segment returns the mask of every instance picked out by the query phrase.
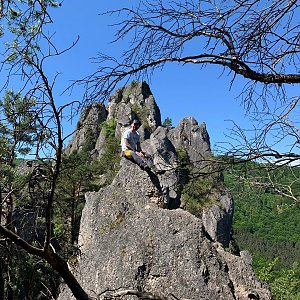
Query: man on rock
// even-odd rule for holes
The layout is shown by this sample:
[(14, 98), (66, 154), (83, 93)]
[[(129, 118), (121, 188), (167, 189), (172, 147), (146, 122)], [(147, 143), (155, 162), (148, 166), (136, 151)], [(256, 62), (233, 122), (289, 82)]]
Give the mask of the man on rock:
[(122, 156), (132, 160), (139, 165), (142, 169), (147, 171), (150, 170), (150, 169), (145, 160), (144, 161), (145, 156), (145, 152), (142, 151), (140, 140), (140, 136), (138, 132), (137, 131), (140, 126), (140, 121), (136, 119), (132, 121), (130, 129), (126, 130), (123, 135), (122, 138), (121, 142), (122, 150)]

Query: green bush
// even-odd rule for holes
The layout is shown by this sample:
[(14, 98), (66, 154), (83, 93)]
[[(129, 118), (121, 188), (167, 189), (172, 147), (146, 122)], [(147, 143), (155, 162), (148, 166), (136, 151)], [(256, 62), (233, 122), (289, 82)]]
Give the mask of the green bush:
[(190, 180), (183, 188), (182, 193), (182, 201), (186, 207), (188, 211), (197, 216), (199, 216), (204, 208), (210, 206), (215, 203), (219, 203), (216, 201), (218, 200), (217, 191), (214, 186), (214, 183), (210, 179), (200, 178), (202, 177)]
[(189, 157), (185, 149), (181, 148), (177, 148), (176, 151), (178, 159), (179, 168), (178, 168), (180, 187), (182, 194), (181, 200), (186, 209), (194, 215), (199, 216), (204, 208), (210, 206), (214, 203), (217, 203), (218, 197), (218, 191), (217, 186), (214, 179), (212, 175), (203, 176), (198, 174), (198, 170), (192, 166), (190, 162)]
[(115, 137), (107, 139), (103, 152), (100, 159), (96, 161), (92, 164), (92, 171), (94, 175), (104, 175), (106, 176), (106, 180), (105, 185), (109, 185), (112, 181), (116, 175), (119, 170), (120, 166), (120, 158), (121, 160), (120, 153), (121, 149), (120, 148), (120, 143), (119, 138)]
[(106, 175), (105, 185), (109, 185), (113, 180), (117, 173), (120, 167), (120, 150), (121, 152), (120, 143), (120, 137), (115, 136), (116, 124), (116, 120), (114, 119), (108, 120), (110, 121), (103, 122), (102, 127), (106, 139), (104, 147), (100, 159), (92, 163), (92, 166), (91, 166), (93, 174), (98, 176), (101, 175)]
[(111, 138), (115, 137), (116, 123), (116, 119), (112, 118), (114, 119), (112, 119), (108, 121), (103, 122), (102, 125), (102, 129), (103, 127), (105, 137), (109, 139), (110, 138)]

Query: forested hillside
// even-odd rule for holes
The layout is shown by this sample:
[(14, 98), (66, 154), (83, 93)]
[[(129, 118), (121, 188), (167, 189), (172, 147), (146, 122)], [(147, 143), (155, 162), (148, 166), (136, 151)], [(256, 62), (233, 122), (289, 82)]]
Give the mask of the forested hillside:
[[(292, 195), (299, 196), (300, 190), (297, 183), (300, 173), (299, 167), (291, 168), (284, 166), (275, 169), (269, 172), (262, 171), (258, 164), (252, 163), (247, 165), (236, 165), (233, 169), (225, 171), (225, 184), (232, 190), (235, 202), (234, 223), (233, 221), (234, 238), (241, 250), (249, 250), (253, 257), (253, 264), (256, 271), (262, 279), (268, 282), (277, 299), (300, 299), (300, 287), (299, 282), (300, 268), (299, 264), (300, 260), (300, 229), (299, 225), (300, 215), (300, 208), (298, 203), (296, 203), (291, 199)], [(290, 193), (285, 196), (279, 194), (276, 187), (280, 187), (287, 192), (290, 186)], [(267, 177), (272, 184), (259, 184), (262, 182), (266, 182)]]

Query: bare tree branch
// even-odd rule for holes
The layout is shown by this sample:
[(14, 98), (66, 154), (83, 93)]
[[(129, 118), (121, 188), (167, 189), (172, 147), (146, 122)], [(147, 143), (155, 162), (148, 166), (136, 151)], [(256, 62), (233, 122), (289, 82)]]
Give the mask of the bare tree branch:
[(236, 1), (219, 3), (218, 7), (212, 1), (187, 1), (183, 3), (179, 1), (170, 2), (157, 0), (153, 2), (144, 2), (136, 9), (123, 9), (109, 12), (109, 14), (123, 16), (123, 20), (114, 25), (118, 28), (114, 42), (119, 42), (126, 38), (130, 39), (129, 48), (124, 51), (121, 62), (104, 54), (100, 54), (94, 59), (99, 65), (98, 71), (78, 82), (87, 86), (86, 100), (107, 97), (117, 85), (133, 75), (139, 78), (150, 76), (156, 68), (161, 67), (170, 62), (188, 63), (205, 65), (214, 64), (230, 69), (235, 76), (240, 75), (253, 82), (268, 84), (300, 83), (300, 77), (297, 67), (299, 60), (299, 24), (294, 20), (299, 8), (297, 1), (278, 0), (273, 2), (268, 6), (261, 1)]

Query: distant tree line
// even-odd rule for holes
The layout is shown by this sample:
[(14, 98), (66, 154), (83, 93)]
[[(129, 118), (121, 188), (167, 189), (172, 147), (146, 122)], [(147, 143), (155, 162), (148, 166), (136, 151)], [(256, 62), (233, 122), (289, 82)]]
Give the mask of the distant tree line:
[[(269, 171), (262, 170), (257, 163), (247, 162), (252, 165), (247, 169), (247, 164), (236, 165), (224, 171), (225, 185), (231, 189), (233, 193), (234, 201), (233, 237), (238, 246), (239, 250), (248, 250), (251, 254), (253, 258), (253, 265), (256, 272), (262, 280), (268, 282), (273, 292), (277, 299), (287, 300), (300, 299), (300, 283), (299, 279), (300, 271), (300, 231), (298, 221), (300, 217), (300, 208), (292, 199), (277, 192), (277, 190), (265, 184), (257, 184), (253, 187), (252, 180), (248, 181), (247, 177), (255, 178), (256, 182), (266, 183), (266, 177), (271, 177), (277, 180), (277, 184), (287, 185), (291, 186), (293, 195), (299, 195), (299, 185), (290, 183), (295, 182), (295, 177), (300, 176), (300, 170), (297, 166), (292, 169), (288, 166), (283, 166), (273, 169), (273, 173)], [(243, 185), (235, 178), (243, 177)]]

